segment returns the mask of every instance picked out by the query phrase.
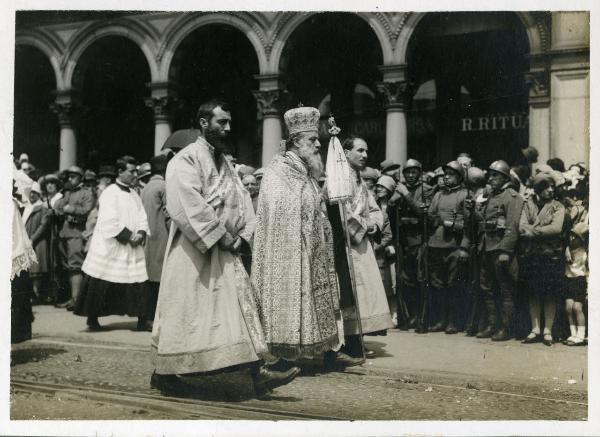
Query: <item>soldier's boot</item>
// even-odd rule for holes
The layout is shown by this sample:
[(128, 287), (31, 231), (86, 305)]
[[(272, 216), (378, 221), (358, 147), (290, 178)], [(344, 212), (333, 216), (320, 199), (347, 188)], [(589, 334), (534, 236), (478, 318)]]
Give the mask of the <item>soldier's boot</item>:
[(452, 287), (447, 290), (446, 318), (447, 320), (445, 331), (446, 334), (454, 334), (458, 333), (458, 329), (456, 325), (456, 317), (458, 309), (458, 290), (456, 287)]
[(428, 333), (429, 329), (427, 321), (429, 316), (429, 307), (428, 309), (429, 303), (427, 298), (420, 289), (420, 303), (418, 308), (416, 326), (414, 332), (421, 334)]
[(428, 330), (431, 332), (440, 332), (444, 331), (446, 325), (447, 303), (447, 290), (443, 289), (433, 289), (432, 292), (432, 307), (433, 316), (437, 322)]
[(492, 337), (492, 341), (505, 341), (511, 338), (510, 328), (514, 311), (514, 305), (511, 297), (504, 298), (502, 303), (501, 318), (501, 326), (497, 331)]
[(476, 336), (478, 329), (478, 319), (479, 315), (478, 313), (477, 296), (470, 296), (468, 305), (467, 314), (467, 318), (465, 328), (465, 335), (471, 337)]
[(494, 335), (496, 324), (496, 310), (494, 300), (492, 296), (485, 295), (485, 305), (487, 309), (488, 314), (487, 323), (485, 327), (480, 331), (476, 334), (476, 338), (490, 338)]

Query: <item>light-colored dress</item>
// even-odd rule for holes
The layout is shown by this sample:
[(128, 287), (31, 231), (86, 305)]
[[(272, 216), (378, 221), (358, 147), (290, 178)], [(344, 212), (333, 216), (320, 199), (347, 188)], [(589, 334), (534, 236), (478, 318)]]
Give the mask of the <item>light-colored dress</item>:
[(163, 268), (158, 301), (154, 322), (151, 353), (157, 374), (181, 374), (217, 370), (235, 365), (257, 361), (267, 350), (250, 282), (239, 256), (221, 249), (217, 243), (226, 231), (235, 237), (239, 236), (249, 242), (253, 234), (255, 218), (250, 198), (228, 161), (221, 155), (215, 164), (214, 149), (202, 137), (183, 149), (169, 162), (166, 175), (167, 210), (172, 220)]
[(129, 244), (122, 244), (115, 238), (126, 228), (133, 233), (144, 231), (149, 235), (149, 230), (145, 211), (140, 198), (134, 190), (126, 191), (113, 183), (103, 191), (99, 199), (98, 219), (91, 240), (90, 247), (82, 267), (83, 272), (92, 277), (114, 283), (141, 283), (148, 279), (143, 248), (141, 245), (134, 247)]

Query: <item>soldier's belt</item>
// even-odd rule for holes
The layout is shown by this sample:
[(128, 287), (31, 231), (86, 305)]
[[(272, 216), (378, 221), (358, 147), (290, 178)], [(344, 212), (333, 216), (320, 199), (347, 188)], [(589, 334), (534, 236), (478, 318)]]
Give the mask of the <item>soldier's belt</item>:
[(499, 229), (498, 228), (497, 223), (496, 221), (489, 221), (485, 222), (480, 222), (479, 225), (479, 230), (483, 232), (494, 232)]
[(408, 225), (418, 225), (420, 221), (418, 218), (414, 217), (401, 217), (400, 220), (400, 224), (403, 225), (407, 226)]

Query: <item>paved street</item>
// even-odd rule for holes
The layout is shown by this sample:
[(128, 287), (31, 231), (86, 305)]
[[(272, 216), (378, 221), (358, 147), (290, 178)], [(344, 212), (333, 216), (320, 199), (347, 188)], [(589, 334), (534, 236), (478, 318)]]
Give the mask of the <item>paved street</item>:
[(134, 331), (135, 319), (124, 317), (108, 317), (100, 320), (109, 330), (97, 333), (85, 332), (85, 319), (46, 305), (35, 308), (34, 340), (13, 347), (11, 374), (12, 384), (11, 418), (16, 419), (72, 418), (77, 419), (109, 418), (120, 419), (252, 418), (276, 418), (284, 414), (294, 418), (363, 419), (389, 419), (486, 420), (531, 419), (582, 420), (587, 419), (587, 347), (523, 345), (516, 341), (500, 343), (438, 333), (422, 335), (390, 329), (387, 336), (367, 337), (367, 344), (380, 355), (364, 365), (341, 372), (324, 373), (319, 362), (302, 362), (303, 373), (293, 383), (278, 389), (268, 401), (253, 399), (250, 377), (245, 371), (194, 380), (197, 389), (190, 399), (177, 405), (148, 386), (152, 369), (148, 352), (150, 333)]

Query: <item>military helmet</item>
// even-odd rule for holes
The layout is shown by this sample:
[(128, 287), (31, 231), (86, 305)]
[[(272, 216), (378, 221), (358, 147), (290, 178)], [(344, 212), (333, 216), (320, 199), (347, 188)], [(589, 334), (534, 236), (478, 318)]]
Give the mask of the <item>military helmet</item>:
[(491, 164), (490, 165), (488, 169), (490, 171), (494, 171), (500, 173), (504, 175), (508, 178), (510, 179), (511, 177), (510, 172), (510, 168), (506, 162), (502, 160), (499, 160), (495, 161)]
[(422, 164), (418, 161), (415, 159), (408, 159), (406, 162), (402, 171), (404, 172), (408, 169), (411, 168), (418, 168), (421, 172), (422, 170)]
[(450, 169), (456, 172), (460, 176), (461, 180), (464, 180), (464, 167), (457, 161), (452, 161), (443, 166), (444, 170), (446, 169)]
[(84, 172), (83, 171), (80, 167), (73, 165), (74, 166), (69, 167), (67, 171), (68, 174), (77, 174), (81, 176), (82, 177), (84, 176)]

